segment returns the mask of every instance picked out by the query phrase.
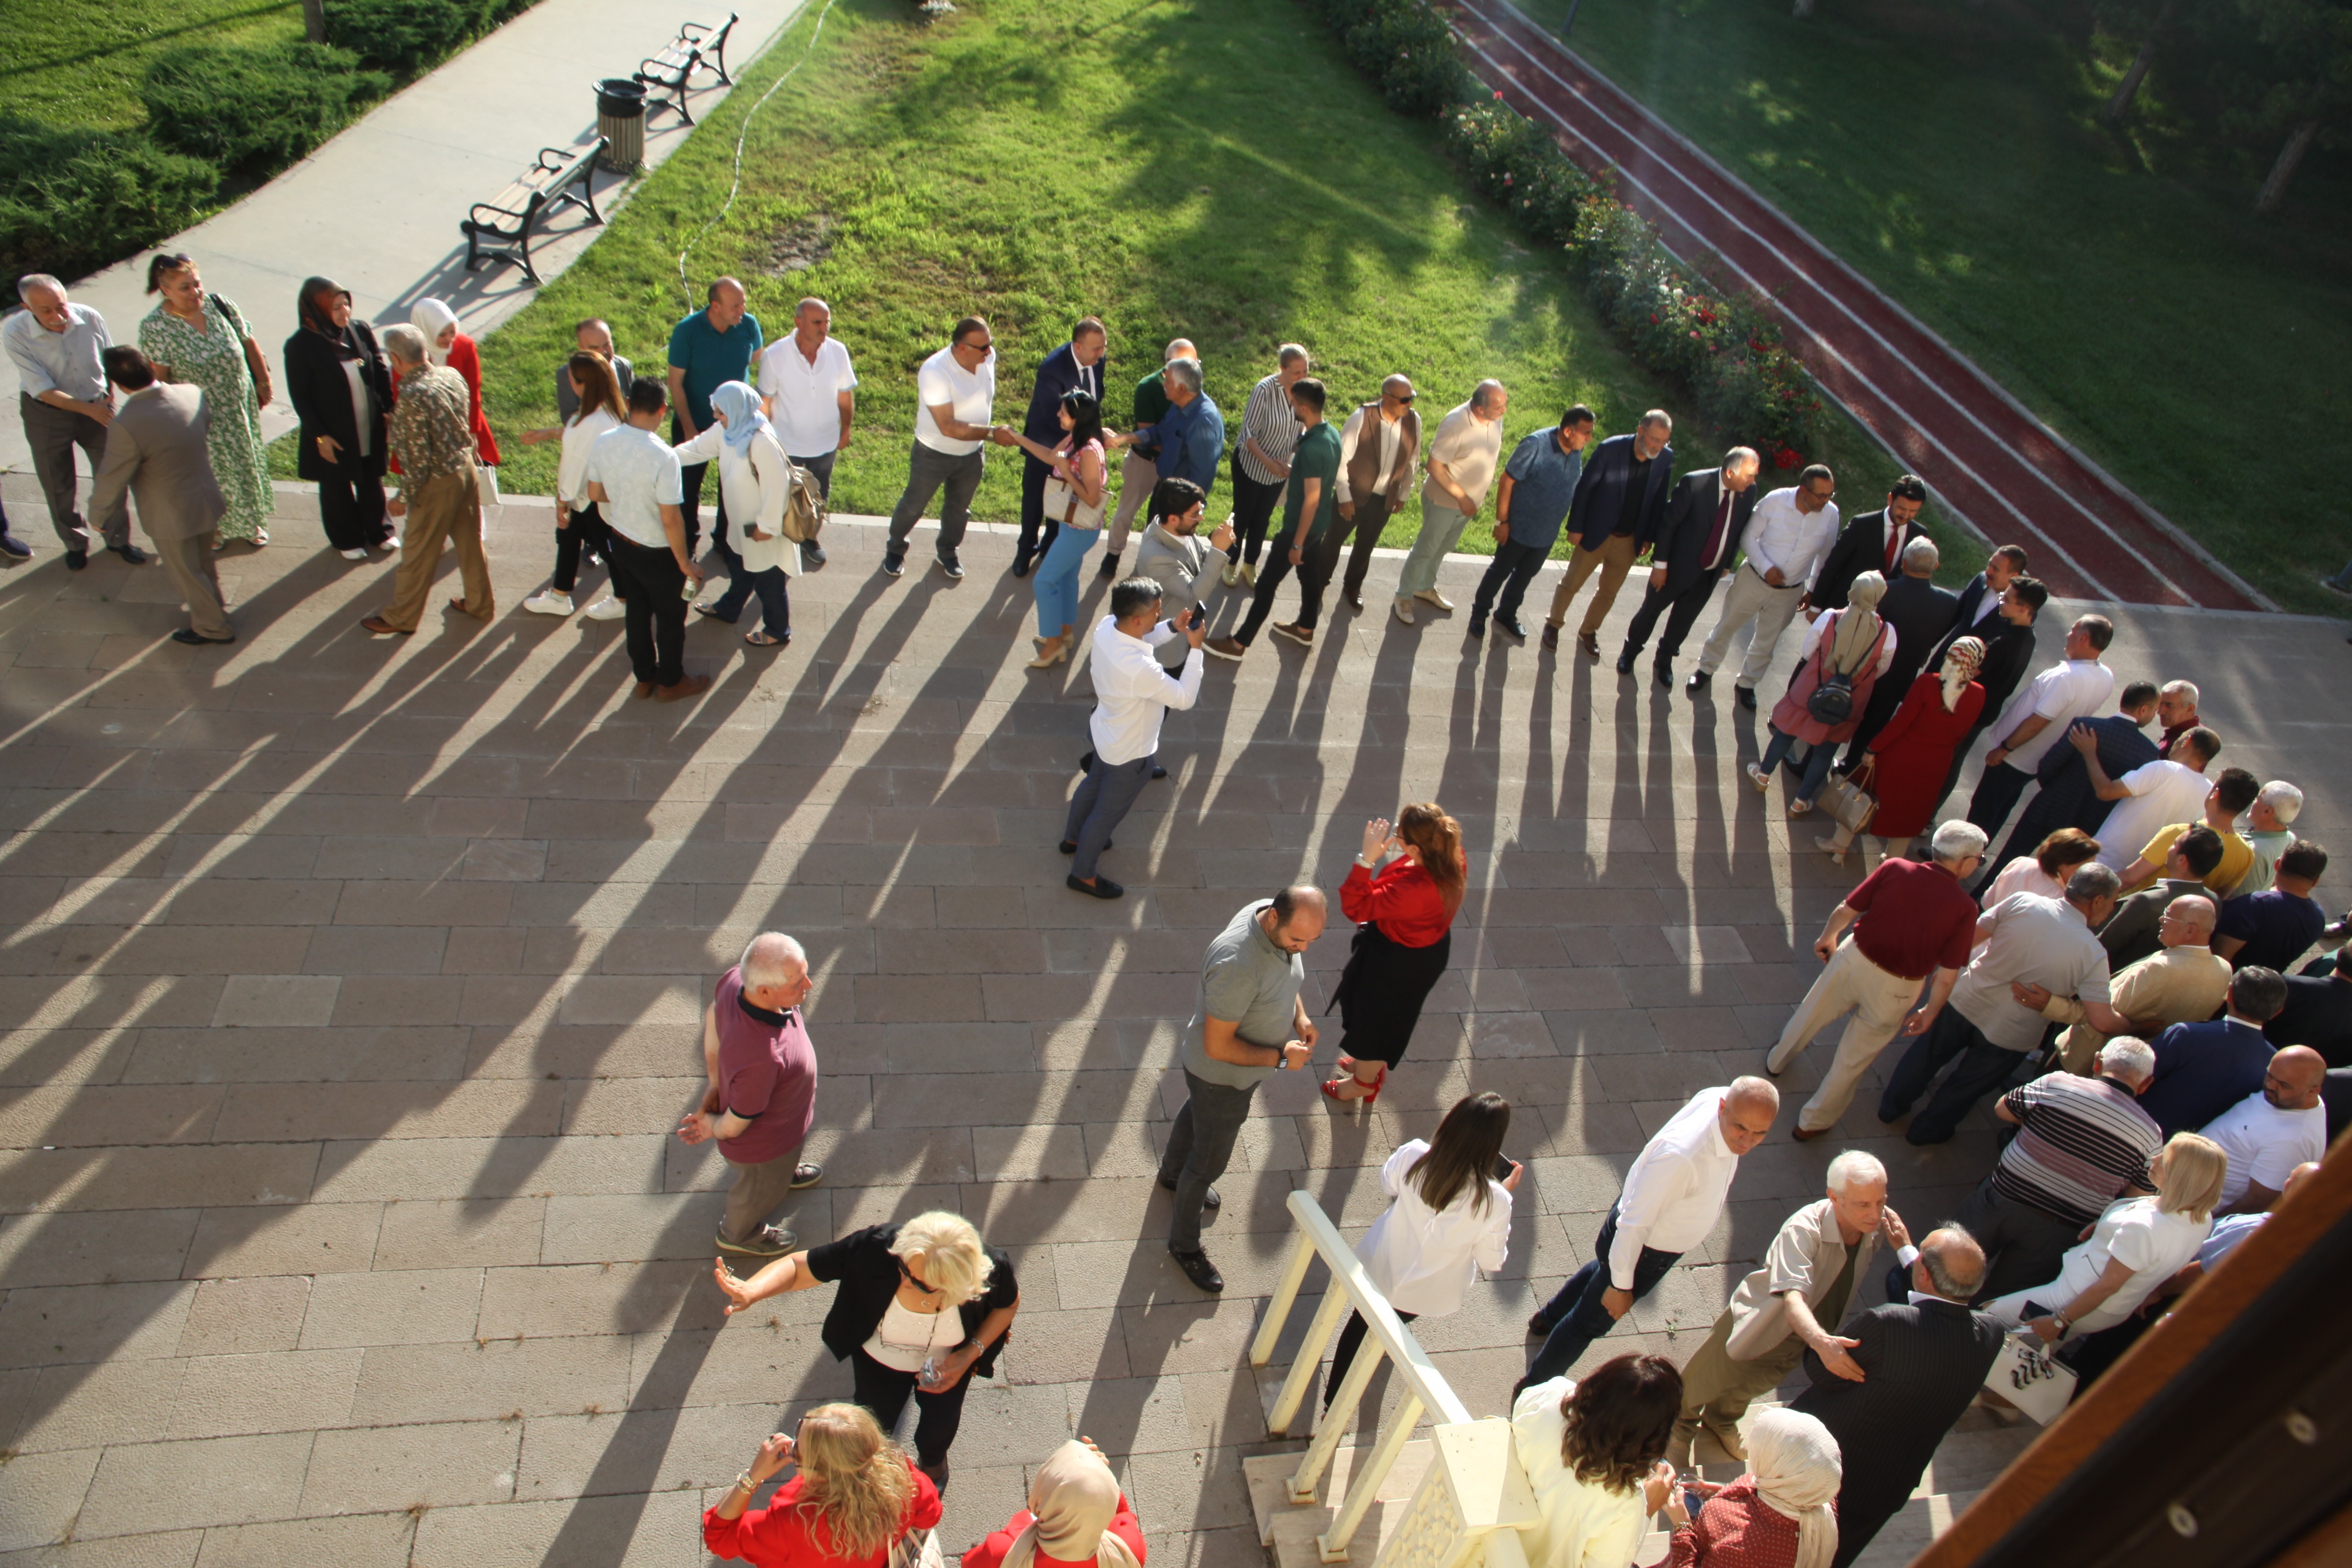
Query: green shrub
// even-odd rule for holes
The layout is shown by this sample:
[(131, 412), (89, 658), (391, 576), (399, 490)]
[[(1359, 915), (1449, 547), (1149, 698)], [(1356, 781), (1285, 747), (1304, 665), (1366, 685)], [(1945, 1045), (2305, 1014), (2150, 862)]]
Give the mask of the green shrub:
[(1420, 117), (1437, 115), (1465, 96), (1474, 85), (1453, 44), (1448, 25), (1421, 0), (1362, 0), (1338, 5), (1318, 0), (1327, 22), (1340, 32), (1344, 48), (1354, 64), (1379, 81), (1389, 105), (1401, 113)]
[(493, 16), (507, 9), (495, 0), (325, 0), (328, 42), (358, 57), (362, 62), (404, 76), (417, 71), (489, 23)]
[(171, 49), (150, 62), (142, 89), (150, 132), (162, 145), (178, 152), (208, 159), (232, 171), (267, 175), (305, 155), (350, 121), (356, 108), (389, 92), (392, 79), (382, 72), (360, 71), (355, 55), (326, 46), (299, 42), (270, 47), (197, 46)]
[(9, 276), (41, 270), (69, 278), (103, 266), (185, 227), (211, 203), (219, 186), (220, 170), (208, 162), (164, 151), (139, 133), (82, 129), (60, 129), (16, 115), (0, 113), (0, 271)]

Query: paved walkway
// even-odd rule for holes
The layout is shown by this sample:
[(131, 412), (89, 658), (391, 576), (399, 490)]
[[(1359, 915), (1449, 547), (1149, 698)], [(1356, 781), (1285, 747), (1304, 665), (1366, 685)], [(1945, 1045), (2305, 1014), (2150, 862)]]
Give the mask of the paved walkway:
[[(478, 336), (528, 303), (534, 289), (516, 267), (489, 266), (467, 274), (458, 223), (473, 202), (490, 199), (543, 148), (587, 146), (595, 137), (594, 79), (628, 72), (671, 40), (681, 20), (722, 23), (730, 10), (741, 14), (726, 57), (734, 74), (800, 12), (800, 0), (543, 0), (540, 4), (370, 112), (303, 161), (230, 208), (156, 247), (194, 256), (211, 289), (236, 303), (277, 366), (280, 343), (297, 329), (296, 293), (305, 277), (330, 276), (352, 290), (359, 315), (379, 322), (405, 320), (415, 300), (442, 298)], [(148, 252), (71, 285), (72, 297), (102, 311), (117, 342), (135, 342), (138, 324), (154, 304), (143, 292)], [(30, 472), (30, 457), (16, 411), (16, 370), (0, 358), (0, 470)], [(600, 232), (575, 210), (557, 220), (555, 243), (534, 250), (534, 265), (551, 279)], [(646, 163), (656, 165), (686, 140), (687, 129), (673, 114), (657, 114), (647, 129)], [(295, 424), (282, 400), (264, 411), (264, 431), (273, 438)], [(696, 91), (690, 104), (698, 120), (730, 89)], [(598, 175), (598, 206), (609, 216), (619, 176)], [(49, 537), (45, 521), (29, 537)]]
[(1732, 286), (1765, 296), (1794, 351), (1826, 390), (1898, 457), (1934, 479), (1939, 501), (1989, 541), (2018, 539), (2031, 546), (2039, 574), (2062, 595), (2137, 604), (2246, 610), (2270, 603), (2022, 406), (1989, 376), (1741, 182), (1504, 0), (1461, 0), (1452, 8), (1471, 63), (1517, 110), (1551, 129), (1571, 158), (1618, 176), (1626, 200), (1659, 225), (1670, 248)]
[[(815, 1342), (823, 1290), (722, 1327), (708, 1270), (719, 1163), (666, 1136), (696, 1091), (698, 1000), (752, 932), (781, 926), (814, 957), (822, 1184), (793, 1218), (804, 1237), (949, 1205), (1015, 1253), (1024, 1296), (1003, 1379), (972, 1394), (945, 1531), (961, 1549), (1018, 1507), (1028, 1465), (1079, 1431), (1118, 1458), (1162, 1568), (1256, 1563), (1239, 1465), (1266, 1436), (1245, 1344), (1286, 1247), (1284, 1194), (1303, 1184), (1354, 1235), (1379, 1212), (1377, 1164), (1468, 1088), (1501, 1089), (1518, 1105), (1509, 1152), (1532, 1162), (1502, 1278), (1419, 1333), (1475, 1412), (1496, 1414), (1522, 1363), (1524, 1314), (1585, 1258), (1622, 1167), (1682, 1096), (1753, 1067), (1813, 972), (1806, 944), (1850, 882), (1738, 779), (1762, 727), (1727, 701), (1699, 708), (1576, 658), (1341, 612), (1312, 654), (1274, 644), (1210, 673), (1200, 707), (1168, 725), (1169, 766), (1105, 864), (1134, 894), (1108, 906), (1066, 892), (1054, 844), (1091, 698), (1082, 671), (1026, 672), (1032, 599), (1002, 528), (974, 532), (968, 580), (878, 574), (880, 530), (845, 521), (828, 536), (834, 564), (793, 585), (795, 642), (756, 659), (720, 627), (690, 634), (721, 680), (692, 705), (629, 701), (617, 626), (521, 614), (550, 563), (544, 506), (514, 502), (489, 544), (500, 616), (392, 643), (359, 633), (390, 574), (341, 562), (289, 504), (270, 550), (229, 558), (241, 642), (197, 651), (163, 640), (179, 617), (160, 569), (41, 559), (0, 584), (0, 1564), (670, 1567), (702, 1562), (694, 1522), (767, 1431), (849, 1384)], [(1266, 1086), (1208, 1238), (1231, 1288), (1204, 1300), (1169, 1265), (1152, 1158), (1182, 1093), (1171, 1056), (1206, 938), (1247, 900), (1292, 877), (1339, 878), (1367, 816), (1433, 795), (1465, 821), (1474, 872), (1454, 957), (1406, 1064), (1372, 1113), (1334, 1114), (1302, 1074)], [(2318, 620), (2127, 613), (2112, 658), (2132, 673), (2197, 675), (2234, 762), (2313, 787), (2306, 830), (2341, 844), (2352, 755), (2340, 628)], [(1727, 1223), (1603, 1350), (1695, 1347), (1740, 1268), (1847, 1141), (1882, 1152), (1914, 1225), (1943, 1212), (1992, 1154), (1980, 1119), (1942, 1151), (1911, 1151), (1864, 1107), (1835, 1142), (1769, 1144), (1745, 1162)], [(1318, 1006), (1346, 952), (1339, 925), (1310, 954)], [(1454, 560), (1441, 582), (1465, 600), (1481, 563)]]

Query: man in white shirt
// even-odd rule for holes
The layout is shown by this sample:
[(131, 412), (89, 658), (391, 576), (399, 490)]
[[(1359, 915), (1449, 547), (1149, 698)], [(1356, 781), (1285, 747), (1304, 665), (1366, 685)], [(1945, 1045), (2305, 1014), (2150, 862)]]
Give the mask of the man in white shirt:
[(918, 372), (918, 404), (908, 482), (891, 516), (882, 570), (893, 578), (903, 574), (908, 539), (924, 509), (944, 487), (937, 551), (940, 566), (951, 580), (964, 575), (957, 552), (968, 524), (970, 503), (981, 482), (992, 421), (997, 358), (988, 321), (971, 315), (957, 322), (949, 345), (926, 360)]
[(2326, 1059), (2308, 1047), (2288, 1047), (2274, 1054), (2261, 1089), (2205, 1126), (2201, 1133), (2220, 1146), (2229, 1159), (2219, 1208), (2227, 1213), (2266, 1212), (2277, 1200), (2295, 1166), (2325, 1158), (2327, 1145), (2326, 1114), (2319, 1093), (2326, 1073)]
[[(1124, 887), (1097, 873), (1097, 862), (1153, 772), (1164, 711), (1191, 710), (1197, 698), (1203, 672), (1204, 621), (1188, 607), (1185, 626), (1160, 620), (1162, 589), (1154, 578), (1136, 575), (1113, 586), (1109, 613), (1097, 625), (1091, 639), (1091, 671), (1098, 700), (1088, 726), (1096, 759), (1073, 797), (1060, 849), (1074, 858), (1065, 884), (1076, 890), (1106, 900), (1122, 897)], [(1153, 649), (1178, 636), (1190, 644), (1180, 675), (1171, 676), (1159, 661)]]
[(1437, 572), (1469, 521), (1482, 510), (1498, 463), (1508, 393), (1498, 380), (1480, 381), (1468, 401), (1447, 413), (1428, 443), (1429, 468), (1423, 495), (1423, 521), (1401, 573), (1392, 607), (1398, 621), (1413, 625), (1412, 603), (1416, 597), (1449, 613), (1454, 606), (1434, 587)]
[(1727, 1087), (1702, 1090), (1675, 1113), (1637, 1156), (1595, 1243), (1594, 1255), (1528, 1322), (1530, 1334), (1546, 1334), (1546, 1342), (1512, 1394), (1561, 1375), (1660, 1281), (1681, 1256), (1706, 1240), (1719, 1218), (1740, 1157), (1768, 1137), (1779, 1110), (1779, 1092), (1767, 1079), (1743, 1075)]
[(2083, 616), (2072, 626), (2063, 647), (2063, 662), (2038, 675), (2012, 701), (1992, 727), (1998, 739), (1987, 756), (1967, 817), (1995, 838), (2039, 768), (2043, 756), (2066, 735), (2076, 720), (2091, 717), (2106, 708), (2116, 686), (2116, 676), (2099, 658), (2114, 637), (2112, 622), (2100, 616)]
[[(55, 277), (37, 272), (19, 279), (16, 289), (25, 310), (5, 319), (0, 336), (19, 376), (21, 418), (55, 529), (64, 545), (68, 566), (78, 571), (86, 565), (91, 533), (133, 565), (144, 562), (146, 553), (130, 542), (127, 499), (118, 495), (108, 512), (86, 523), (78, 507), (74, 448), (80, 447), (94, 475), (101, 466), (114, 404), (100, 357), (111, 341), (103, 315), (91, 307), (71, 302), (65, 285)], [(21, 560), (32, 552), (21, 544), (5, 553)]]
[[(762, 405), (791, 462), (811, 473), (821, 495), (829, 502), (831, 476), (839, 452), (846, 448), (854, 420), (856, 378), (846, 347), (830, 335), (831, 311), (826, 301), (811, 296), (796, 305), (793, 333), (768, 346), (760, 357), (757, 386)], [(826, 557), (816, 540), (800, 545), (804, 565), (823, 565)]]
[(2205, 771), (2222, 745), (2217, 733), (2200, 725), (2184, 734), (2169, 756), (2134, 769), (2118, 779), (2108, 778), (2098, 758), (2098, 737), (2085, 726), (2071, 727), (2067, 739), (2083, 756), (2087, 776), (2098, 799), (2114, 803), (2096, 833), (2100, 847), (2096, 858), (2121, 873), (2138, 863), (2140, 852), (2160, 829), (2174, 824), (2199, 822), (2215, 788)]
[(1696, 695), (1707, 689), (1712, 673), (1723, 666), (1737, 642), (1745, 641), (1745, 654), (1736, 679), (1736, 699), (1744, 709), (1757, 708), (1754, 688), (1769, 663), (1780, 635), (1797, 613), (1836, 542), (1840, 524), (1833, 472), (1824, 465), (1813, 464), (1801, 470), (1797, 485), (1771, 492), (1757, 502), (1740, 542), (1747, 558), (1727, 594), (1721, 617), (1701, 649), (1696, 669), (1685, 681), (1685, 690)]
[(673, 700), (698, 694), (712, 684), (709, 674), (686, 675), (682, 662), (688, 584), (698, 591), (704, 574), (692, 559), (686, 531), (681, 463), (671, 445), (657, 434), (668, 400), (664, 383), (647, 375), (636, 379), (628, 395), (628, 422), (600, 436), (591, 450), (586, 473), (588, 497), (598, 505), (611, 542), (610, 568), (625, 584), (625, 644), (636, 683), (633, 697)]

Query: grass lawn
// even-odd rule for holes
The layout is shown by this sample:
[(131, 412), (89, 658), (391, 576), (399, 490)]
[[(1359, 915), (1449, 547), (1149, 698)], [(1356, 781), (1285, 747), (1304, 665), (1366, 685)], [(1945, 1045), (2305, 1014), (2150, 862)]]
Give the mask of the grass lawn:
[[(842, 0), (809, 64), (753, 123), (736, 208), (694, 253), (690, 300), (677, 282), (677, 251), (722, 203), (740, 118), (776, 75), (802, 55), (812, 20), (804, 18), (642, 189), (583, 256), (486, 346), (487, 406), (507, 450), (506, 488), (529, 494), (552, 489), (555, 446), (522, 447), (510, 432), (553, 422), (548, 379), (583, 315), (606, 315), (623, 353), (643, 368), (665, 364), (667, 331), (716, 274), (740, 276), (772, 341), (802, 295), (825, 295), (863, 379), (855, 438), (835, 473), (834, 503), (845, 511), (887, 512), (906, 479), (915, 369), (968, 310), (991, 317), (1001, 353), (999, 418), (1019, 421), (1034, 366), (1089, 311), (1110, 324), (1114, 425), (1128, 423), (1127, 392), (1171, 336), (1190, 336), (1202, 350), (1211, 391), (1237, 427), (1245, 394), (1286, 338), (1307, 343), (1341, 413), (1397, 369), (1412, 375), (1432, 419), (1491, 374), (1513, 391), (1507, 438), (1555, 421), (1567, 402), (1591, 403), (1608, 433), (1675, 399), (1615, 348), (1559, 262), (1528, 250), (1437, 153), (1434, 126), (1393, 116), (1302, 11), (1281, 0), (977, 0), (936, 27), (911, 21), (903, 0)], [(1875, 505), (1895, 467), (1857, 428), (1841, 424), (1823, 447), (1854, 504)], [(975, 511), (987, 520), (1017, 518), (1019, 464), (993, 454)], [(1686, 420), (1676, 434), (1678, 469), (1713, 459), (1727, 437)], [(1949, 576), (1974, 571), (1978, 553), (1948, 530)], [(1408, 543), (1420, 521), (1417, 501), (1390, 524), (1388, 542)], [(1492, 551), (1484, 519), (1462, 547)], [(1230, 505), (1222, 475), (1214, 516)]]
[[(2352, 405), (2352, 178), (2342, 157), (2307, 158), (2281, 215), (2262, 219), (2251, 208), (2262, 165), (2196, 142), (2150, 90), (2123, 132), (2096, 120), (2120, 68), (2045, 11), (1993, 4), (1931, 8), (1900, 0), (1826, 0), (1810, 21), (1794, 20), (1784, 0), (1591, 0), (1576, 19), (1572, 46), (1966, 352), (2042, 417), (2243, 575), (2290, 609), (2340, 614), (2344, 604), (2312, 581), (2352, 558), (2352, 509), (2312, 500), (2334, 493)], [(1519, 0), (1531, 16), (1556, 25), (1569, 0)]]
[(0, 93), (9, 110), (60, 126), (132, 127), (144, 119), (138, 90), (148, 60), (166, 48), (185, 45), (232, 42), (247, 44), (299, 39), (303, 33), (300, 0), (94, 0), (79, 5), (63, 0), (7, 0), (0, 27)]

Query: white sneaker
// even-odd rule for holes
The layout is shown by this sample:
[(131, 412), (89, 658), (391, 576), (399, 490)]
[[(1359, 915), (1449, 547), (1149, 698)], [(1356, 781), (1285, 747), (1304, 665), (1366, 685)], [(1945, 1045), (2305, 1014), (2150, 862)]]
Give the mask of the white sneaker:
[(365, 562), (369, 557), (369, 553), (365, 549), (354, 548), (340, 552), (342, 558), (348, 561)]
[(1221, 581), (1223, 586), (1230, 588), (1235, 587), (1241, 581), (1241, 569), (1237, 563), (1229, 562), (1221, 574)]
[(1413, 596), (1441, 610), (1450, 612), (1454, 609), (1454, 604), (1433, 588), (1420, 591)]
[(572, 615), (574, 607), (570, 595), (551, 588), (527, 598), (522, 606), (527, 612), (561, 616)]
[(625, 603), (608, 595), (588, 609), (585, 613), (586, 618), (598, 621), (610, 621), (624, 618), (625, 615)]
[(1400, 597), (1392, 600), (1392, 609), (1396, 618), (1404, 625), (1411, 626), (1415, 625), (1411, 598)]

